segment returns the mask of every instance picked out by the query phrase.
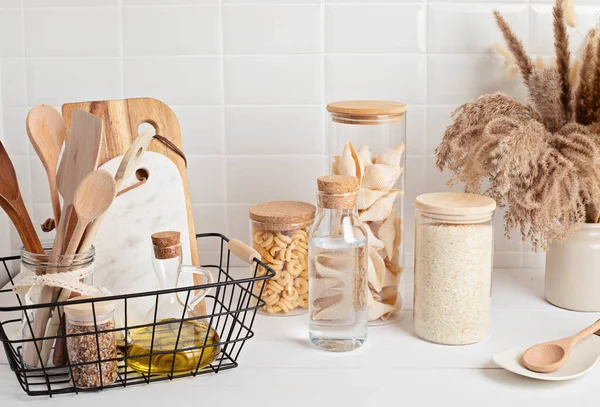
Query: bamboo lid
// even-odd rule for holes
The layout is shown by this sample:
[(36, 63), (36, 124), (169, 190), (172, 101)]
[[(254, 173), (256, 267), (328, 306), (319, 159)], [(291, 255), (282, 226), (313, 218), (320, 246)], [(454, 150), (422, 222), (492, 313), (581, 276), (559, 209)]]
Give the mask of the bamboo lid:
[[(93, 308), (91, 303), (84, 303), (68, 305), (64, 306), (64, 312), (70, 320), (83, 321), (94, 324), (94, 311), (95, 309), (96, 320), (97, 324), (102, 323), (112, 318), (112, 313), (115, 309), (115, 305), (114, 301), (95, 301)], [(79, 296), (70, 299), (67, 301), (76, 301), (96, 298), (100, 298), (102, 297), (86, 296)]]
[(249, 218), (254, 221), (272, 225), (295, 225), (311, 223), (314, 220), (316, 209), (314, 205), (308, 203), (296, 201), (273, 201), (259, 204), (252, 206), (249, 210)]
[(496, 203), (494, 199), (480, 195), (467, 193), (445, 192), (425, 194), (418, 196), (415, 201), (415, 207), (420, 210), (428, 213), (441, 215), (474, 216), (480, 215), (484, 216), (488, 216), (496, 209)]
[(398, 122), (407, 111), (407, 107), (404, 103), (397, 102), (370, 100), (352, 100), (350, 101), (341, 101), (329, 103), (326, 108), (332, 115), (332, 120), (339, 123), (350, 124), (372, 125)]
[(169, 259), (177, 257), (180, 255), (180, 232), (174, 231), (165, 231), (152, 234), (151, 237), (154, 248), (155, 257), (158, 259)]
[(320, 193), (319, 197), (321, 206), (330, 209), (352, 209), (356, 204), (357, 192), (359, 188), (359, 182), (356, 177), (348, 175), (331, 175), (319, 177), (317, 180), (318, 189)]

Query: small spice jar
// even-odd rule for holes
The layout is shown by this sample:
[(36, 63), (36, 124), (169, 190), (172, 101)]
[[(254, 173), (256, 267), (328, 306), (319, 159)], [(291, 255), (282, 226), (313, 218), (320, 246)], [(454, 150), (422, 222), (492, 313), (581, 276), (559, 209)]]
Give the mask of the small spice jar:
[[(252, 246), (261, 254), (263, 262), (275, 271), (276, 275), (269, 280), (256, 282), (254, 288), (256, 296), (260, 295), (262, 290), (262, 299), (267, 303), (261, 312), (273, 315), (297, 315), (307, 312), (308, 304), (308, 230), (314, 220), (316, 209), (314, 205), (305, 202), (287, 201), (276, 201), (259, 204), (251, 207), (249, 212)], [(257, 272), (258, 276), (266, 275), (266, 270), (260, 266)], [(250, 269), (254, 274), (254, 266)]]
[(403, 201), (405, 182), (406, 105), (400, 102), (371, 100), (334, 101), (326, 106), (329, 116), (328, 134), (330, 142), (329, 151), (332, 174), (354, 176), (358, 178), (360, 187), (357, 199), (357, 207), (360, 219), (367, 229), (369, 244), (369, 325), (381, 325), (394, 322), (402, 317), (402, 300), (400, 284), (404, 258), (403, 233)]
[(415, 224), (414, 303), (414, 331), (420, 337), (428, 341), (450, 345), (462, 345), (480, 342), (487, 337), (490, 323), (492, 263), (493, 259), (493, 214), (497, 204), (493, 199), (479, 195), (462, 193), (444, 192), (427, 194), (418, 196), (415, 203), (416, 212)]
[[(102, 301), (96, 300), (93, 304), (90, 302), (68, 305), (63, 308), (67, 319), (67, 349), (73, 375), (74, 385), (80, 388), (95, 388), (108, 385), (116, 381), (118, 376), (117, 357), (117, 349), (115, 332), (110, 330), (115, 329), (114, 318), (115, 305), (113, 301)], [(78, 301), (86, 299), (92, 299), (96, 297), (80, 296), (69, 301)]]

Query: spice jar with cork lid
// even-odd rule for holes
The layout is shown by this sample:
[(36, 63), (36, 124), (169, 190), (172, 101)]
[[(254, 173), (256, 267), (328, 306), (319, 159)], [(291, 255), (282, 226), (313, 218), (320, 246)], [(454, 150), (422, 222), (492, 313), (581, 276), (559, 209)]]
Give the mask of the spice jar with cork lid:
[(68, 356), (70, 361), (75, 386), (81, 388), (94, 388), (108, 385), (116, 381), (118, 377), (117, 358), (117, 347), (115, 334), (114, 315), (115, 305), (113, 301), (106, 301), (87, 296), (73, 297), (70, 301), (93, 300), (94, 302), (86, 302), (64, 306), (64, 312), (66, 316), (67, 336), (66, 340)]
[(416, 198), (415, 231), (414, 300), (414, 331), (420, 337), (431, 342), (452, 345), (461, 345), (479, 342), (487, 337), (490, 323), (492, 262), (493, 258), (493, 214), (497, 203), (491, 198), (474, 194), (447, 192), (423, 194)]
[[(307, 312), (308, 302), (308, 228), (312, 225), (316, 209), (314, 205), (305, 202), (289, 201), (275, 201), (255, 205), (250, 208), (249, 212), (252, 247), (261, 254), (263, 262), (276, 272), (275, 276), (269, 280), (256, 282), (254, 288), (257, 297), (262, 291), (262, 298), (267, 305), (259, 311), (271, 315), (297, 315)], [(258, 276), (266, 275), (267, 271), (262, 267), (258, 267), (257, 272)], [(251, 273), (256, 270), (251, 266)]]
[(360, 188), (357, 199), (357, 206), (359, 217), (367, 229), (369, 244), (369, 282), (370, 296), (374, 299), (369, 305), (369, 325), (380, 325), (397, 321), (402, 315), (402, 301), (400, 282), (404, 259), (403, 234), (403, 200), (405, 180), (406, 105), (400, 102), (369, 100), (335, 101), (327, 105), (329, 116), (328, 134), (330, 142), (329, 151), (332, 174), (350, 175), (358, 178)]
[(368, 318), (367, 305), (372, 299), (369, 294), (367, 283), (368, 251), (367, 240), (368, 235), (365, 227), (359, 219), (356, 203), (359, 185), (356, 177), (344, 175), (318, 177), (318, 212), (309, 236), (309, 336), (313, 345), (323, 350), (340, 352), (353, 350), (363, 345), (367, 337)]

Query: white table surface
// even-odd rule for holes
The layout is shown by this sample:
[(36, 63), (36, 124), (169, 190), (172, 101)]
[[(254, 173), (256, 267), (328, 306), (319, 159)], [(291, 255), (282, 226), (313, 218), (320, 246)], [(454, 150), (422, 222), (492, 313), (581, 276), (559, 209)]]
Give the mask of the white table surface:
[[(247, 342), (238, 361), (240, 367), (219, 374), (85, 394), (48, 397), (29, 397), (21, 390), (14, 375), (5, 364), (0, 365), (0, 406), (126, 406), (274, 406), (287, 407), (336, 406), (504, 406), (598, 406), (600, 402), (600, 366), (579, 379), (565, 382), (543, 382), (520, 377), (496, 367), (491, 360), (493, 353), (514, 347), (524, 346), (572, 334), (599, 318), (600, 313), (576, 313), (554, 307), (543, 300), (543, 270), (527, 269), (498, 269), (494, 274), (491, 336), (480, 344), (456, 347), (442, 346), (425, 342), (415, 337), (412, 328), (412, 313), (407, 309), (400, 323), (370, 329), (367, 344), (356, 352), (344, 354), (331, 354), (313, 349), (308, 343), (306, 316), (283, 318), (258, 316), (254, 327), (255, 337)], [(409, 288), (405, 300), (408, 309), (413, 304)], [(408, 274), (405, 286), (410, 287), (412, 278)]]

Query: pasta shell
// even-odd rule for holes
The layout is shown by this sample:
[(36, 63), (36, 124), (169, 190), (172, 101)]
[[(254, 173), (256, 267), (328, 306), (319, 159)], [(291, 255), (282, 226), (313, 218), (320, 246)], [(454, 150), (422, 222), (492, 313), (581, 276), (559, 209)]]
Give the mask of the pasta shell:
[(384, 287), (384, 288), (381, 292), (382, 303), (383, 302), (392, 305), (396, 303), (398, 295), (398, 289), (397, 285), (389, 285), (391, 286)]
[(368, 308), (372, 307), (375, 301), (374, 298), (373, 294), (370, 289), (368, 291), (367, 289), (368, 295), (368, 300), (367, 304)]
[(348, 270), (352, 268), (352, 263), (353, 259), (346, 256), (327, 254), (320, 254), (315, 256), (315, 268), (318, 275), (322, 277), (340, 279), (344, 278)]
[(375, 190), (364, 188), (360, 188), (358, 193), (357, 200), (357, 206), (358, 210), (363, 210), (367, 209), (376, 201), (388, 193), (388, 191), (384, 190)]
[(335, 175), (339, 175), (338, 167), (340, 160), (341, 157), (339, 156), (335, 156), (334, 155), (333, 160), (331, 163), (331, 173)]
[(392, 206), (391, 214), (384, 221), (379, 228), (377, 234), (377, 238), (384, 243), (385, 249), (386, 254), (388, 259), (391, 259), (397, 247), (398, 246), (394, 246), (396, 239), (397, 232), (396, 229), (396, 217), (394, 209)]
[(313, 314), (313, 320), (335, 320), (336, 322), (347, 321), (352, 321), (354, 318), (354, 306), (349, 296), (342, 295), (341, 299), (333, 304), (322, 309), (318, 311)]
[(369, 248), (368, 273), (368, 283), (375, 291), (380, 292), (383, 287), (383, 283), (386, 270), (384, 261), (376, 250), (372, 247)]
[(332, 306), (343, 300), (344, 295), (342, 293), (338, 293), (338, 294), (321, 297), (313, 301), (313, 306), (316, 311), (319, 311)]
[(376, 237), (373, 232), (370, 224), (365, 224), (367, 230), (368, 238), (368, 242), (369, 246), (375, 248), (376, 250), (380, 250), (384, 248), (385, 247), (385, 243), (381, 240)]
[(400, 276), (399, 274), (397, 275), (392, 272), (386, 268), (382, 285), (383, 287), (382, 292), (388, 287), (397, 287), (400, 281)]
[(396, 309), (395, 306), (390, 305), (379, 302), (374, 302), (373, 306), (369, 307), (368, 312), (368, 321), (374, 321), (380, 319), (386, 320)]
[(403, 270), (402, 266), (398, 266), (397, 259), (396, 260), (392, 260), (392, 262), (385, 262), (386, 269), (391, 273), (397, 276), (400, 276)]
[(389, 166), (382, 164), (374, 164), (366, 168), (365, 168), (362, 186), (364, 188), (379, 190), (387, 190), (392, 189), (399, 178), (403, 170), (401, 167), (395, 166)]
[(359, 182), (362, 180), (364, 167), (362, 163), (358, 157), (357, 153), (351, 143), (346, 143), (342, 154), (340, 160), (337, 164), (337, 173), (340, 175), (349, 175), (354, 176), (358, 178)]
[(375, 222), (383, 221), (390, 216), (394, 208), (394, 204), (399, 194), (399, 191), (389, 193), (375, 202), (371, 207), (364, 211), (360, 215), (360, 220), (364, 222), (374, 221)]
[(378, 156), (375, 160), (375, 164), (383, 164), (389, 166), (400, 166), (402, 155), (405, 149), (405, 144), (400, 144), (389, 148), (385, 150), (380, 154)]
[(333, 288), (340, 289), (344, 288), (344, 283), (336, 278), (315, 278), (311, 287), (313, 297), (318, 298), (324, 295), (324, 293)]
[(365, 168), (373, 164), (372, 157), (372, 155), (367, 144), (361, 146), (357, 152), (359, 158), (363, 164)]

